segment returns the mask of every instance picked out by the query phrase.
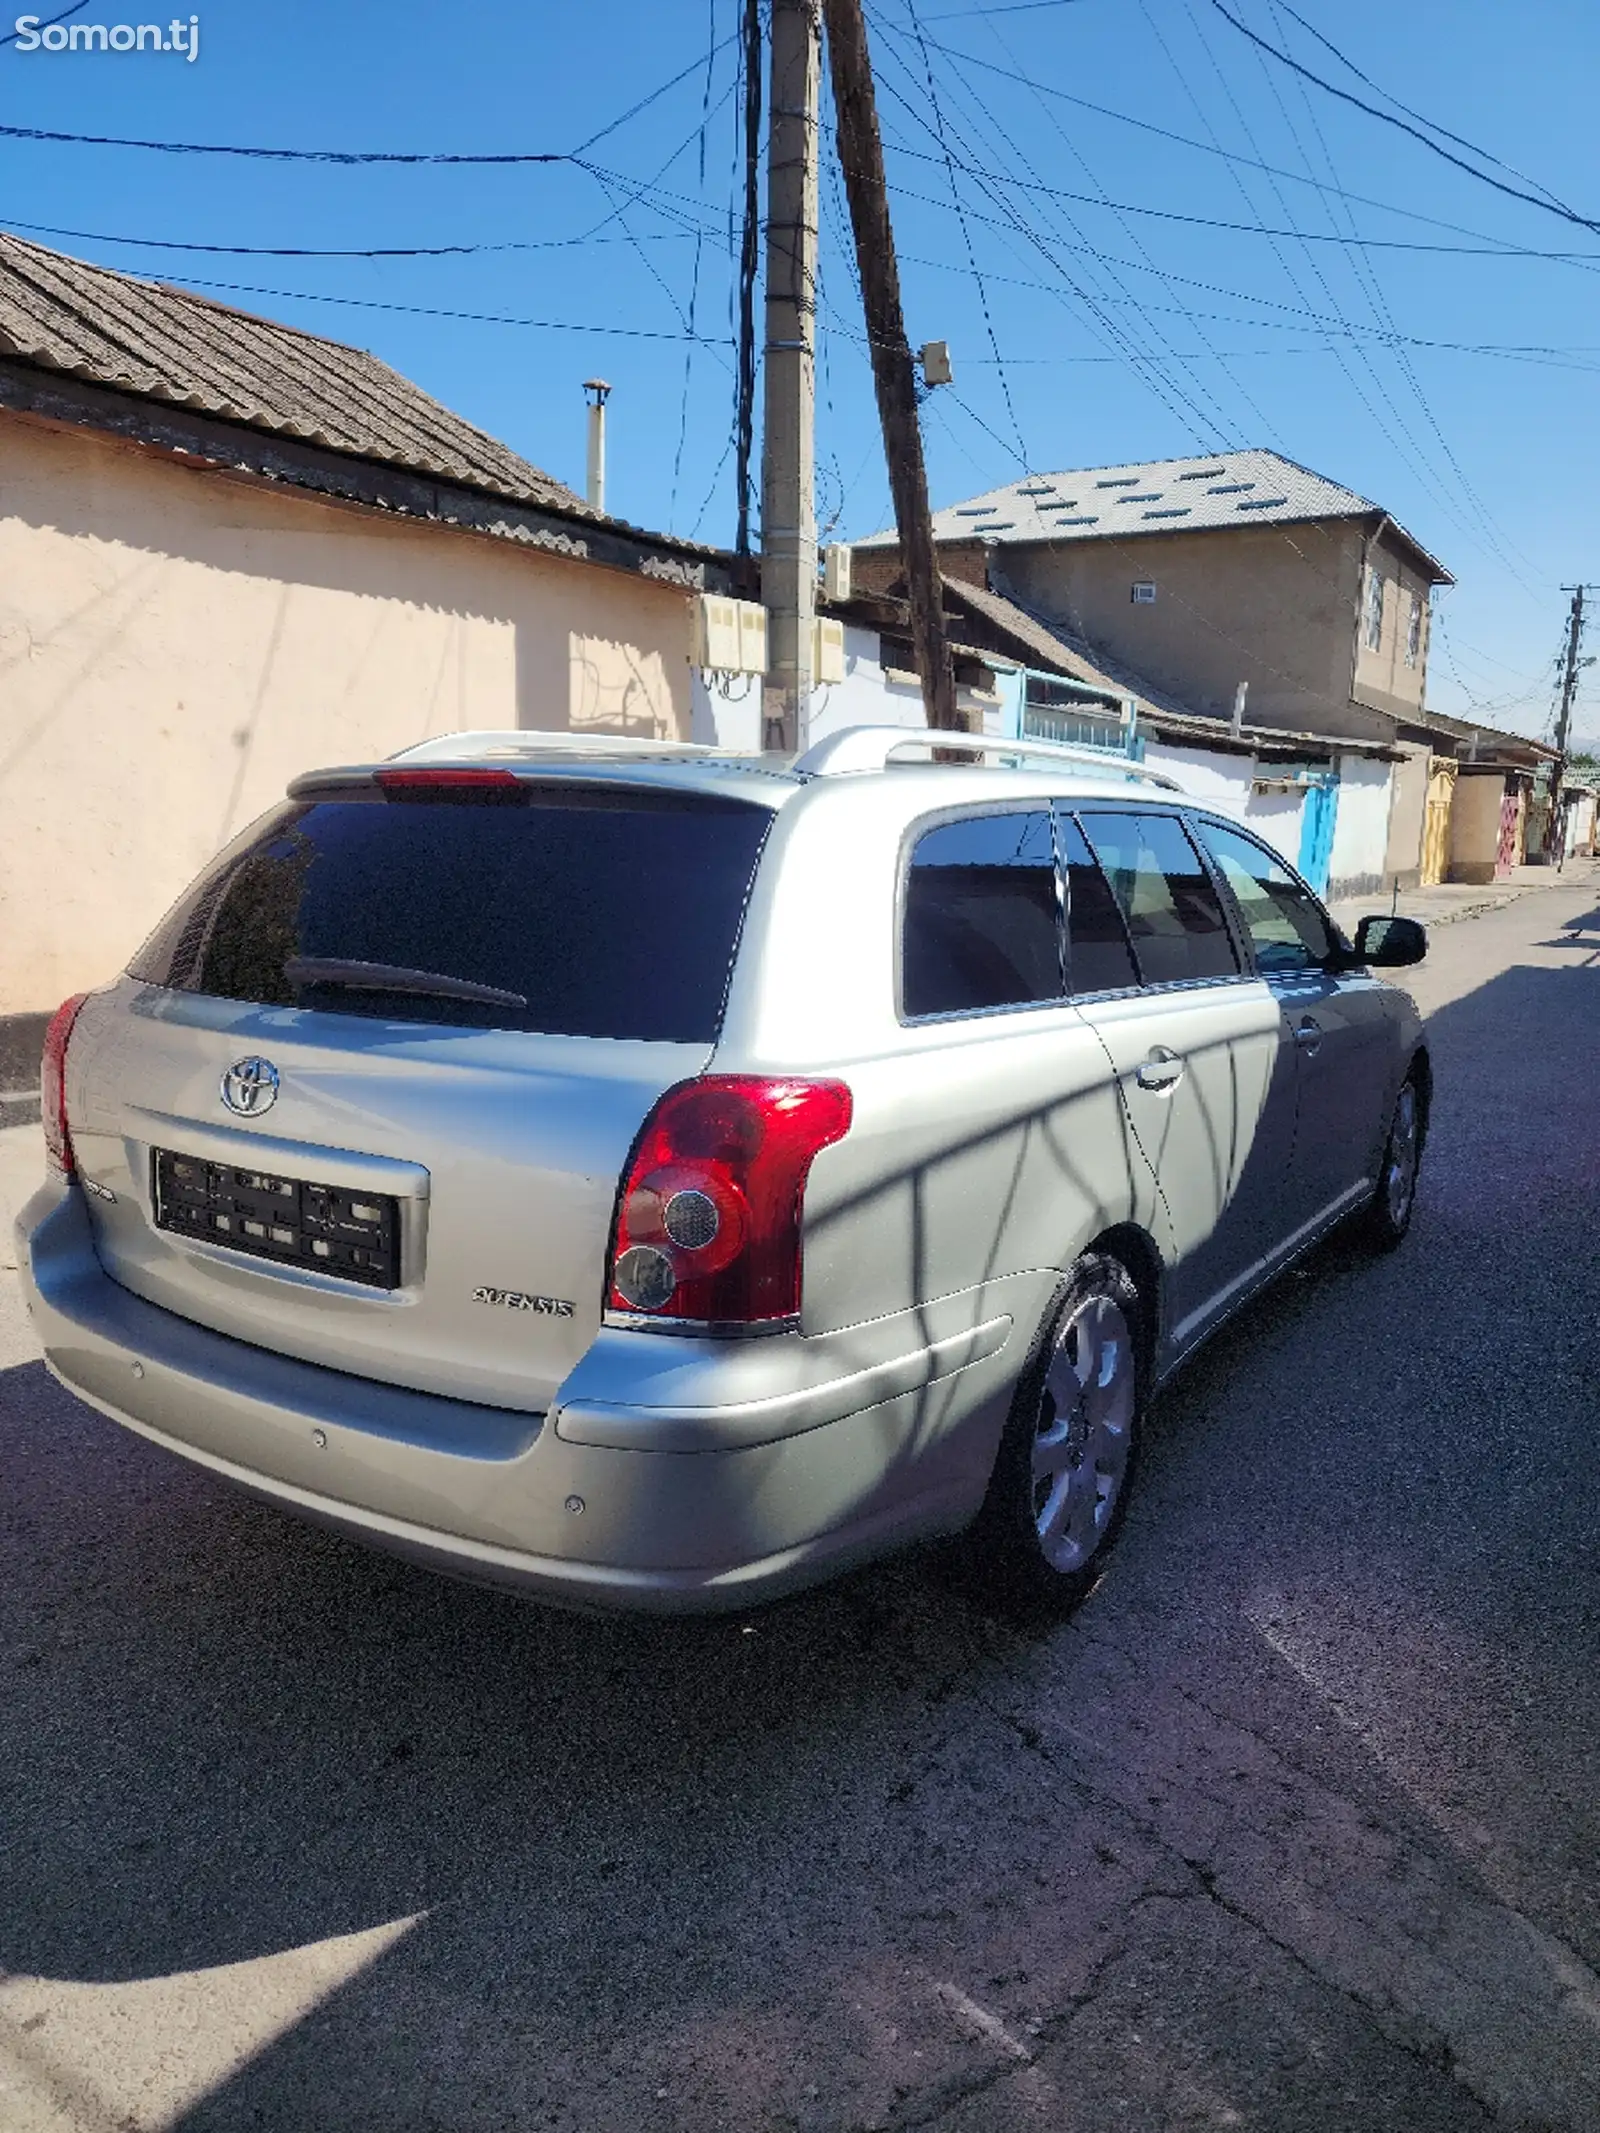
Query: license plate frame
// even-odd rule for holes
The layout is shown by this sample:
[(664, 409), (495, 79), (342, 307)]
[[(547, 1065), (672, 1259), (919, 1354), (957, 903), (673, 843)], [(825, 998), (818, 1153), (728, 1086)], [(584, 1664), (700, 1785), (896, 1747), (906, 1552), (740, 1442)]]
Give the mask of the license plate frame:
[(204, 1243), (275, 1266), (314, 1273), (371, 1288), (394, 1290), (401, 1284), (399, 1202), (394, 1196), (359, 1188), (324, 1184), (245, 1164), (227, 1163), (158, 1147), (151, 1151), (152, 1203), (156, 1228), (193, 1242)]

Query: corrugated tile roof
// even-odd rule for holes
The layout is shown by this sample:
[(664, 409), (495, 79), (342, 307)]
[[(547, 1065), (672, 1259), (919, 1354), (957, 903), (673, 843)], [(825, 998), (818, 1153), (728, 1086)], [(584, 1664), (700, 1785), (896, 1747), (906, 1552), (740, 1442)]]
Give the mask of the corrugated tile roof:
[(370, 353), (214, 302), (208, 297), (87, 264), (0, 231), (0, 351), (79, 378), (417, 473), (485, 490), (537, 507), (594, 518), (581, 497), (448, 409)]
[[(1009, 544), (1087, 540), (1266, 523), (1292, 523), (1333, 518), (1386, 516), (1377, 504), (1269, 449), (1245, 449), (1203, 457), (1037, 474), (934, 512), (933, 529), (937, 541), (978, 540)], [(1437, 572), (1439, 582), (1449, 582), (1449, 575), (1403, 528), (1395, 529)], [(856, 544), (863, 548), (894, 547), (899, 537), (890, 530)]]

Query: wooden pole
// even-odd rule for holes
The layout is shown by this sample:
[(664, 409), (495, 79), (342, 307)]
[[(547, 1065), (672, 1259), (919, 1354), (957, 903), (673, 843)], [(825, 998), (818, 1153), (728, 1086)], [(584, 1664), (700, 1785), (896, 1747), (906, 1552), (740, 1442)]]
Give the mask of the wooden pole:
[(837, 123), (837, 145), (851, 216), (884, 449), (910, 603), (912, 638), (929, 727), (965, 731), (965, 721), (956, 704), (954, 672), (943, 620), (941, 581), (933, 538), (912, 356), (906, 337), (866, 30), (860, 0), (822, 0)]

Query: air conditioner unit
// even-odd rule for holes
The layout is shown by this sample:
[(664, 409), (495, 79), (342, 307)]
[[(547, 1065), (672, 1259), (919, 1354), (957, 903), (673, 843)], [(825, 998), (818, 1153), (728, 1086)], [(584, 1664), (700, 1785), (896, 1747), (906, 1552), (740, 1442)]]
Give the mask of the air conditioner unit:
[(813, 628), (813, 681), (819, 685), (839, 683), (846, 678), (844, 624), (833, 617), (815, 617)]

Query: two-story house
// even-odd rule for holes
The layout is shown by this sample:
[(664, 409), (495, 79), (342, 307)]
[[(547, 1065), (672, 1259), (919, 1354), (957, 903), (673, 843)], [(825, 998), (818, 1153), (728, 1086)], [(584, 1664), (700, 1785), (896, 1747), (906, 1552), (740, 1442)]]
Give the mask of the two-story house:
[[(1240, 750), (1229, 729), (1286, 737), (1252, 782), (1262, 809), (1280, 807), (1295, 819), (1280, 832), (1311, 879), (1356, 893), (1388, 880), (1415, 881), (1420, 873), (1434, 758), (1455, 748), (1425, 708), (1432, 589), (1453, 582), (1448, 571), (1380, 506), (1270, 450), (1252, 449), (1187, 459), (1036, 474), (935, 512), (933, 532), (946, 576), (1005, 596), (1132, 685), (1150, 705), (1181, 709), (1166, 739), (1191, 756), (1212, 727), (1219, 748)], [(871, 591), (897, 584), (902, 566), (893, 533), (864, 540), (854, 549), (856, 585)], [(1355, 748), (1369, 751), (1358, 780), (1369, 788), (1357, 798)], [(1305, 790), (1276, 797), (1267, 788), (1293, 784), (1297, 775)], [(1332, 790), (1349, 771), (1343, 808)], [(1281, 758), (1307, 757), (1298, 773)]]
[[(1254, 724), (1388, 742), (1424, 711), (1431, 590), (1453, 582), (1448, 571), (1379, 506), (1269, 450), (1246, 450), (1190, 459), (1036, 475), (937, 511), (933, 529), (946, 573), (1000, 591), (1206, 715), (1229, 716), (1240, 684), (1248, 685), (1248, 715)], [(856, 549), (856, 583), (866, 589), (890, 584), (900, 571), (894, 535), (865, 540)]]

